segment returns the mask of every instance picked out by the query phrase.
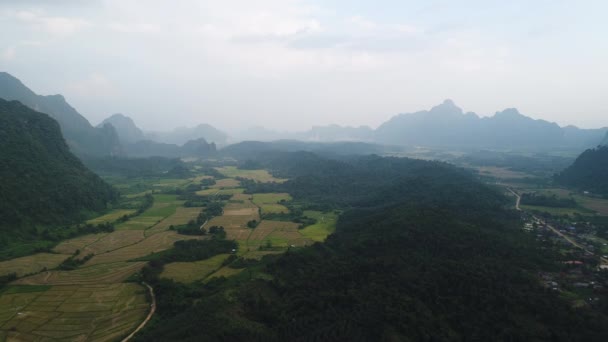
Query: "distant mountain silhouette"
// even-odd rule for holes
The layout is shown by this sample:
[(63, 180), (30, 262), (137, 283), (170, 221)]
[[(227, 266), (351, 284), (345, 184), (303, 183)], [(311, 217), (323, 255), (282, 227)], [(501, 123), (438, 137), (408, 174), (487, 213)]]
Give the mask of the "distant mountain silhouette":
[(85, 118), (66, 102), (63, 96), (59, 95), (42, 96), (36, 94), (24, 85), (21, 81), (9, 74), (4, 72), (0, 72), (0, 98), (7, 100), (16, 100), (36, 111), (47, 114), (56, 120), (59, 124), (63, 135), (72, 151), (81, 156), (89, 155), (91, 156), (118, 155), (122, 154), (122, 150), (118, 136), (112, 126), (106, 126), (95, 128)]
[(219, 145), (225, 145), (228, 138), (227, 134), (208, 124), (202, 124), (191, 128), (183, 127), (177, 128), (171, 131), (161, 132), (146, 132), (147, 139), (162, 143), (182, 145), (189, 141), (202, 138), (209, 142), (215, 143)]
[(283, 132), (271, 130), (261, 127), (253, 127), (239, 133), (236, 138), (240, 141), (266, 141), (289, 140), (297, 140), (309, 142), (344, 142), (348, 141), (373, 142), (374, 138), (374, 130), (367, 126), (353, 127), (337, 125), (333, 124), (325, 126), (313, 126), (310, 130), (297, 132)]
[(82, 219), (83, 213), (105, 210), (107, 203), (115, 199), (117, 195), (108, 184), (88, 169), (69, 151), (57, 121), (46, 114), (37, 112), (17, 101), (7, 101), (0, 99), (0, 177), (3, 181), (0, 187), (0, 236), (7, 232), (11, 234), (9, 239), (23, 237), (30, 232), (23, 228), (32, 225), (67, 225)]
[(604, 146), (608, 146), (608, 132), (607, 132), (603, 140), (600, 144), (600, 145)]
[(144, 133), (135, 124), (131, 118), (122, 114), (118, 113), (107, 118), (101, 123), (96, 127), (102, 127), (107, 124), (111, 124), (115, 129), (122, 143), (133, 143), (145, 139)]
[(202, 138), (193, 140), (187, 142), (182, 146), (174, 144), (161, 143), (149, 140), (141, 140), (134, 143), (125, 145), (126, 152), (129, 157), (164, 157), (171, 158), (194, 157), (210, 157), (216, 155), (216, 147), (215, 143), (208, 143)]
[(476, 114), (471, 112), (465, 113), (450, 100), (446, 100), (428, 111), (421, 111), (409, 114), (400, 114), (383, 123), (375, 132), (375, 141), (383, 144), (414, 145), (450, 148), (485, 148), (514, 150), (578, 149), (583, 149), (595, 145), (608, 130), (604, 129), (585, 130), (570, 126), (563, 128), (556, 124), (543, 120), (536, 120), (523, 115), (513, 108), (503, 110), (490, 117), (480, 117)]

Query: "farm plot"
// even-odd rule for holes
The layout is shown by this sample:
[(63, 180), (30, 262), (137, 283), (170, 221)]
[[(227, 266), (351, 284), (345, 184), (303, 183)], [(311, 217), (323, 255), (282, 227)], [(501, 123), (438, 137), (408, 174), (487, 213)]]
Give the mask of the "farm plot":
[(90, 234), (66, 240), (58, 244), (53, 250), (55, 252), (65, 254), (73, 254), (77, 250), (81, 250), (108, 235), (108, 233), (102, 233), (98, 234)]
[(118, 219), (126, 215), (131, 215), (137, 211), (130, 209), (116, 209), (107, 214), (104, 215), (87, 221), (87, 223), (92, 224), (97, 224), (109, 222), (110, 223), (114, 222)]
[(230, 254), (220, 254), (205, 260), (193, 262), (175, 262), (165, 265), (163, 272), (161, 274), (161, 278), (166, 278), (185, 283), (189, 283), (194, 281), (203, 279), (220, 268), (224, 260), (228, 258)]
[(244, 190), (243, 188), (226, 188), (222, 189), (210, 188), (209, 189), (201, 190), (196, 192), (196, 194), (201, 196), (222, 195), (230, 195), (241, 194), (245, 191)]
[(171, 248), (175, 242), (180, 240), (199, 239), (203, 237), (198, 237), (179, 234), (173, 231), (165, 231), (150, 236), (138, 243), (114, 250), (110, 252), (96, 255), (84, 265), (85, 268), (90, 266), (102, 264), (133, 260), (150, 254)]
[(288, 201), (292, 199), (290, 195), (285, 193), (266, 193), (262, 194), (253, 194), (253, 203), (260, 207), (263, 214), (278, 213), (287, 213), (290, 211), (283, 205), (279, 204), (279, 202), (284, 201)]
[(143, 262), (116, 262), (118, 263), (95, 265), (95, 266), (79, 268), (71, 271), (49, 271), (16, 280), (13, 284), (18, 285), (65, 285), (76, 284), (83, 285), (108, 284), (122, 282), (132, 274), (140, 270), (146, 264)]
[(105, 341), (114, 340), (130, 332), (143, 320), (149, 309), (149, 304), (146, 303), (145, 289), (137, 284), (110, 284), (108, 285), (74, 285), (45, 287), (41, 286), (12, 286), (0, 296), (0, 334), (4, 333), (7, 340), (31, 341), (50, 340), (70, 340)]
[(62, 254), (42, 253), (32, 255), (0, 262), (0, 276), (12, 273), (15, 273), (19, 277), (23, 276), (27, 274), (36, 273), (44, 269), (51, 269), (56, 267), (71, 255)]
[(259, 216), (257, 211), (251, 211), (251, 214), (247, 215), (224, 215), (217, 217), (215, 217), (209, 221), (205, 227), (218, 226), (223, 226), (227, 234), (226, 238), (229, 239), (242, 240), (246, 240), (252, 230), (246, 226), (248, 221), (255, 220), (259, 221)]
[(218, 189), (225, 188), (236, 188), (240, 186), (240, 181), (237, 180), (232, 178), (226, 178), (217, 180), (216, 179), (216, 183), (209, 188), (213, 188)]
[(191, 207), (187, 208), (183, 207), (177, 207), (175, 214), (168, 217), (157, 224), (150, 228), (145, 231), (145, 235), (149, 236), (160, 232), (167, 231), (171, 225), (179, 225), (188, 223), (191, 220), (196, 220), (196, 219), (203, 208), (201, 207)]
[(162, 216), (138, 216), (131, 218), (127, 221), (119, 224), (115, 227), (117, 231), (132, 230), (144, 230), (149, 228), (155, 225), (165, 218)]
[(276, 221), (266, 220), (262, 220), (258, 226), (254, 229), (249, 238), (249, 241), (262, 241), (266, 239), (268, 235), (276, 231), (278, 232), (285, 231), (295, 232), (298, 233), (297, 238), (301, 238), (298, 232), (298, 224), (291, 222)]
[(304, 237), (298, 230), (297, 225), (294, 227), (289, 227), (283, 226), (275, 230), (265, 237), (265, 241), (269, 241), (273, 247), (282, 247), (297, 246), (299, 247), (308, 245), (312, 243), (312, 240)]
[(80, 248), (81, 254), (86, 255), (91, 253), (96, 254), (106, 253), (130, 245), (134, 244), (145, 239), (143, 230), (126, 230), (124, 231), (115, 231), (106, 235), (98, 240), (90, 244)]
[(300, 230), (300, 233), (305, 237), (309, 239), (314, 241), (321, 242), (325, 240), (327, 236), (334, 232), (336, 228), (337, 218), (337, 214), (333, 212), (329, 212), (325, 213), (318, 211), (304, 211), (304, 216), (316, 219), (317, 222), (313, 225), (308, 226)]
[(267, 170), (246, 170), (238, 169), (233, 166), (226, 166), (228, 167), (216, 168), (216, 169), (225, 176), (231, 178), (235, 178), (237, 177), (249, 179), (264, 183), (271, 182), (281, 183), (287, 180), (273, 177)]
[(214, 278), (224, 277), (228, 277), (239, 274), (240, 273), (244, 270), (244, 268), (234, 269), (235, 268), (226, 267), (222, 267), (222, 268), (213, 273), (208, 277), (205, 280), (205, 282), (210, 280)]

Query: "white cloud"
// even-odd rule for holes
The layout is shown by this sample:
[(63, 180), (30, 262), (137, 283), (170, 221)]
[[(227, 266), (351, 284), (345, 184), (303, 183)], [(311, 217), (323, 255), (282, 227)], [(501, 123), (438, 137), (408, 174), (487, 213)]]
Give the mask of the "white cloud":
[(112, 83), (104, 74), (97, 72), (90, 74), (87, 78), (81, 80), (70, 82), (66, 87), (68, 94), (74, 95), (85, 98), (110, 98), (116, 95), (116, 90)]
[(79, 31), (83, 28), (91, 24), (86, 20), (81, 18), (74, 18), (59, 16), (54, 16), (46, 15), (44, 11), (38, 10), (19, 10), (12, 13), (13, 17), (30, 26), (37, 30), (53, 35), (68, 35)]

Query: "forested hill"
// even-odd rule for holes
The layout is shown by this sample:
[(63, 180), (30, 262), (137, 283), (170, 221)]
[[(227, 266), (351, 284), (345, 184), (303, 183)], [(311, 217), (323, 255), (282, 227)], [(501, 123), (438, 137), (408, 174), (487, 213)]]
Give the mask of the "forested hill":
[(310, 153), (285, 153), (254, 161), (272, 168), (277, 174), (290, 175), (292, 179), (286, 183), (265, 185), (245, 182), (248, 191), (284, 191), (292, 194), (297, 204), (306, 207), (343, 208), (336, 231), (326, 242), (301, 249), (294, 249), (281, 256), (267, 258), (239, 277), (202, 284), (182, 285), (164, 279), (154, 283), (158, 306), (153, 322), (136, 338), (140, 341), (542, 341), (604, 341), (608, 333), (608, 322), (603, 315), (583, 309), (574, 310), (554, 292), (543, 289), (536, 273), (542, 269), (553, 269), (554, 252), (539, 248), (535, 239), (521, 230), (518, 215), (505, 207), (510, 203), (503, 195), (475, 180), (470, 174), (445, 164), (415, 160), (368, 156), (339, 161), (324, 159)]
[(112, 126), (105, 126), (97, 128), (93, 127), (85, 118), (66, 102), (63, 96), (59, 95), (43, 96), (36, 94), (22, 83), (22, 82), (8, 73), (0, 72), (0, 99), (9, 100), (16, 100), (36, 111), (47, 114), (53, 118), (59, 123), (62, 133), (72, 152), (80, 156), (95, 156), (118, 155), (122, 154), (122, 148), (115, 130)]
[(0, 100), (0, 180), (0, 227), (3, 239), (9, 234), (11, 238), (27, 234), (26, 229), (38, 225), (48, 226), (72, 223), (82, 218), (83, 213), (104, 210), (107, 203), (113, 199), (115, 194), (110, 186), (83, 165), (69, 150), (62, 136), (58, 123), (46, 114), (36, 112), (16, 101)]
[(561, 184), (577, 188), (581, 190), (588, 191), (608, 196), (608, 146), (601, 146), (594, 149), (590, 149), (582, 153), (573, 164), (555, 177), (556, 181)]

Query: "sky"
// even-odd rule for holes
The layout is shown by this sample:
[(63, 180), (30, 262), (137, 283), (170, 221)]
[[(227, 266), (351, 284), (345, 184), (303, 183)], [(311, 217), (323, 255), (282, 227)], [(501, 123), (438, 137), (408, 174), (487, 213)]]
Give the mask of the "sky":
[(207, 123), (230, 132), (257, 125), (280, 130), (303, 130), (315, 125), (336, 124), (354, 126), (367, 125), (375, 128), (395, 114), (428, 109), (449, 98), (464, 110), (486, 116), (513, 106), (530, 117), (587, 128), (608, 126), (608, 20), (608, 1), (515, 0), (511, 1), (305, 0), (172, 0), (0, 0), (0, 70), (13, 74), (38, 94), (61, 94), (94, 125), (113, 113), (125, 113), (144, 129), (155, 131)]

